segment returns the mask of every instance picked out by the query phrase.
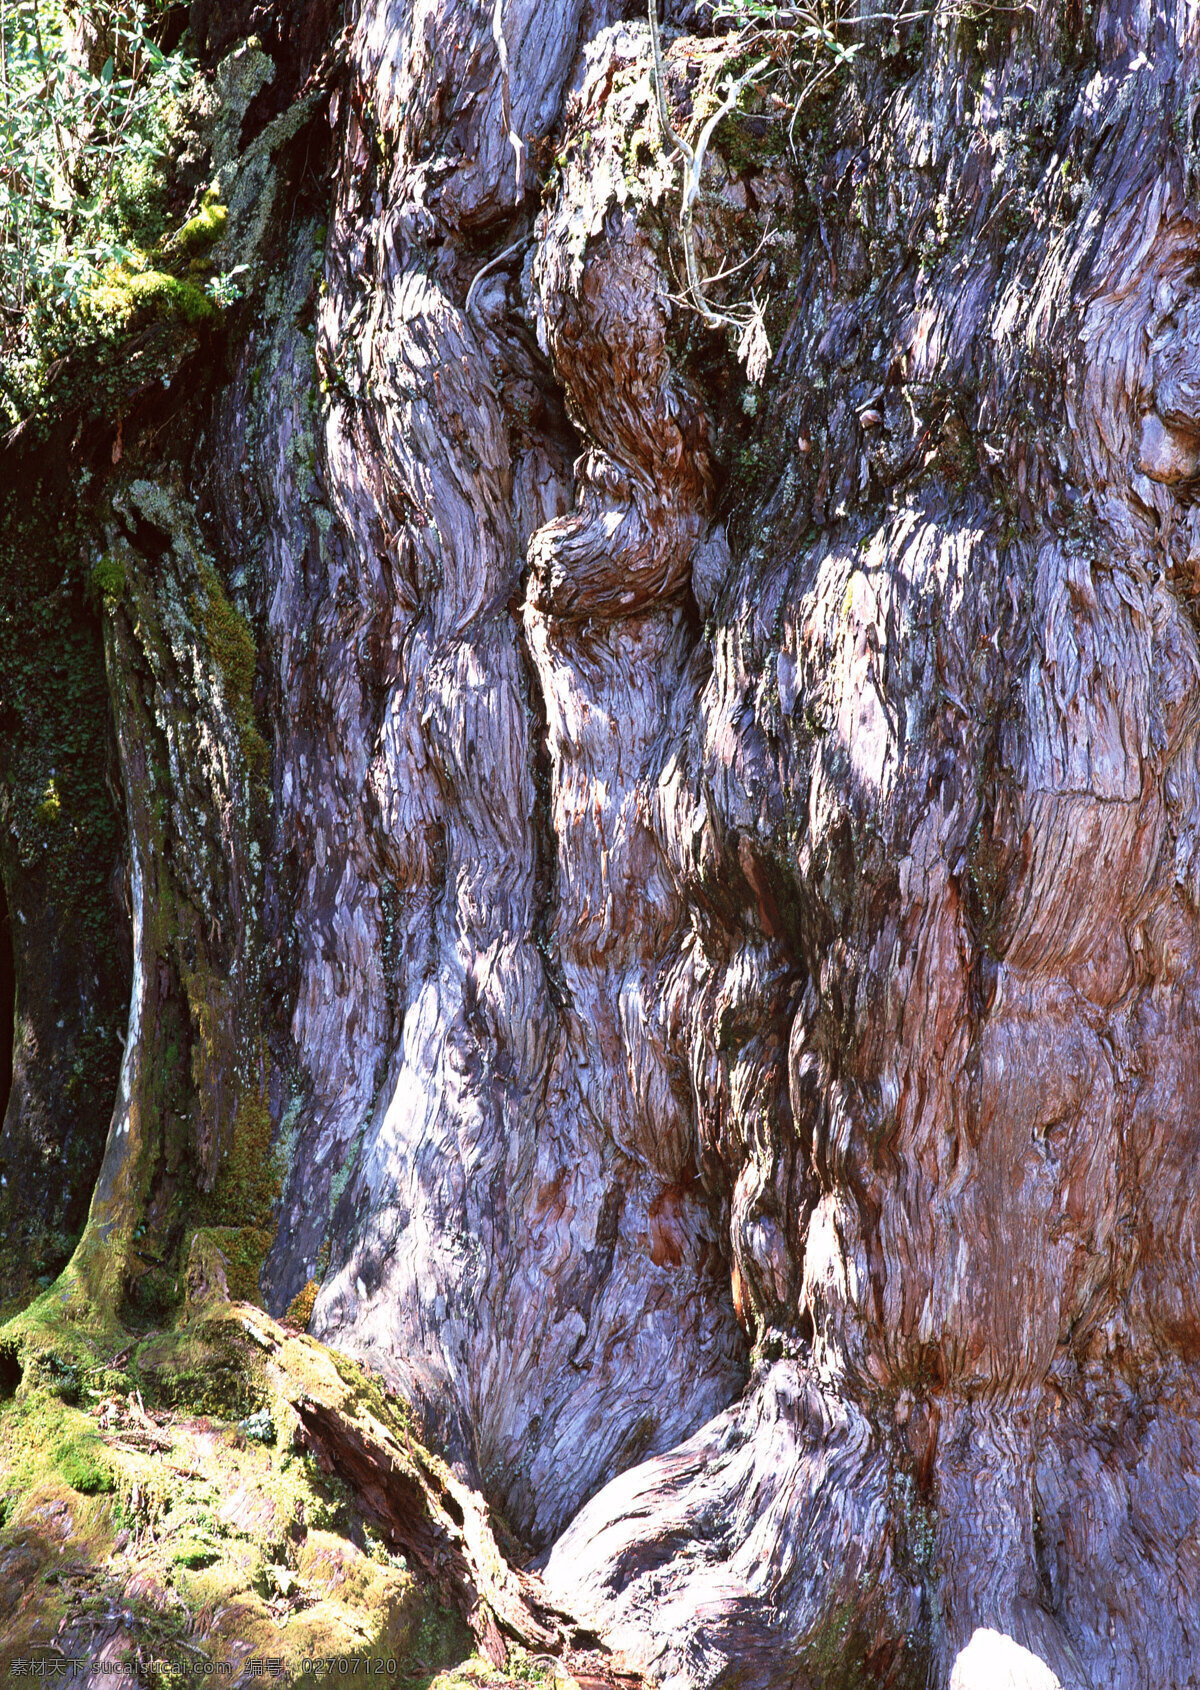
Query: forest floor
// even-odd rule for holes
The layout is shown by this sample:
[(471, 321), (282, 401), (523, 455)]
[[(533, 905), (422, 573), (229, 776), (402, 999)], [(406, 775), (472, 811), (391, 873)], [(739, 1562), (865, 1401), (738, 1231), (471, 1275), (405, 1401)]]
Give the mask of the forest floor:
[(351, 1412), (361, 1402), (402, 1428), (406, 1410), (351, 1363), (246, 1305), (210, 1297), (202, 1312), (186, 1306), (171, 1325), (137, 1331), (83, 1317), (81, 1302), (61, 1282), (0, 1330), (0, 1676), (76, 1676), (93, 1683), (179, 1684), (202, 1675), (235, 1686), (258, 1680), (313, 1687), (332, 1678), (375, 1678), (419, 1690), (579, 1684), (559, 1663), (512, 1648), (503, 1671), (476, 1654), (473, 1634), (414, 1568), (366, 1523), (350, 1490), (307, 1449), (282, 1368), (308, 1370), (304, 1387), (328, 1398), (331, 1378)]

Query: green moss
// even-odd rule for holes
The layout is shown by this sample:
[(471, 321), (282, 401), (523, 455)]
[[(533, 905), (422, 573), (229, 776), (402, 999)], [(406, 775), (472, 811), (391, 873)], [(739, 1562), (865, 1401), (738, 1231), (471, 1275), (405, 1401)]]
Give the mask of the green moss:
[[(330, 1355), (339, 1376), (351, 1392), (345, 1407), (346, 1412), (352, 1414), (364, 1409), (380, 1423), (402, 1439), (415, 1435), (415, 1424), (408, 1403), (389, 1392), (380, 1379), (368, 1373), (359, 1362), (337, 1351), (331, 1351)], [(431, 1461), (436, 1465), (436, 1459), (431, 1457)]]
[(220, 1550), (215, 1544), (199, 1536), (185, 1538), (177, 1543), (172, 1552), (171, 1559), (173, 1565), (193, 1570), (206, 1568), (212, 1565), (220, 1559)]
[(112, 270), (84, 295), (83, 308), (86, 317), (98, 324), (106, 324), (127, 331), (143, 323), (155, 321), (176, 322), (193, 328), (216, 321), (220, 314), (218, 307), (201, 288), (164, 271), (148, 270), (131, 273), (125, 270)]
[(244, 756), (252, 779), (260, 781), (266, 777), (269, 759), (267, 748), (255, 722), (253, 696), (257, 649), (251, 629), (245, 619), (230, 602), (217, 575), (210, 565), (202, 564), (201, 572), (205, 593), (201, 616), (212, 655), (221, 673), (230, 707), (238, 727)]
[(204, 1204), (205, 1217), (211, 1225), (241, 1229), (244, 1240), (274, 1236), (274, 1210), (280, 1191), (279, 1169), (271, 1147), (272, 1126), (265, 1098), (251, 1083), (242, 1090), (233, 1122), (232, 1141), (221, 1160), (219, 1171), (210, 1197)]
[(716, 147), (729, 169), (736, 174), (761, 171), (768, 165), (784, 157), (788, 149), (788, 115), (734, 112), (724, 119), (717, 132)]
[[(282, 1656), (291, 1684), (320, 1684), (302, 1664), (328, 1655), (367, 1653), (396, 1659), (399, 1681), (428, 1685), (441, 1672), (444, 1687), (491, 1681), (466, 1628), (360, 1520), (350, 1491), (292, 1448), (287, 1405), (272, 1393), (262, 1353), (227, 1307), (142, 1338), (119, 1386), (126, 1397), (136, 1385), (155, 1414), (172, 1453), (132, 1448), (124, 1437), (106, 1446), (91, 1415), (72, 1408), (38, 1385), (0, 1407), (0, 1558), (16, 1547), (23, 1588), (19, 1620), (0, 1645), (0, 1675), (6, 1646), (23, 1655), (43, 1636), (54, 1635), (70, 1653), (80, 1653), (78, 1628), (119, 1605), (132, 1643), (165, 1658), (178, 1658), (183, 1641), (194, 1658), (228, 1659), (225, 1640), (233, 1634), (260, 1656)], [(34, 1563), (22, 1560), (24, 1536), (51, 1506), (65, 1523), (64, 1554), (49, 1542)], [(268, 1408), (281, 1429), (277, 1445), (265, 1445), (213, 1420), (242, 1420), (249, 1405)], [(543, 1683), (545, 1663), (515, 1652), (505, 1682)], [(87, 1402), (97, 1406), (114, 1384), (111, 1366), (93, 1364)], [(83, 1334), (70, 1324), (59, 1334), (61, 1350), (74, 1359)], [(62, 1298), (46, 1304), (39, 1332), (49, 1341), (54, 1310), (67, 1319)], [(130, 1335), (105, 1330), (105, 1353), (124, 1353)], [(350, 1376), (369, 1389), (365, 1374), (346, 1363)], [(226, 1611), (236, 1633), (218, 1623)]]
[(307, 1331), (320, 1287), (317, 1280), (311, 1278), (289, 1303), (284, 1318), (286, 1323)]
[(225, 206), (217, 202), (207, 204), (192, 218), (185, 223), (174, 236), (173, 243), (192, 256), (205, 252), (224, 235), (228, 221), (228, 211)]
[(415, 1623), (410, 1645), (411, 1654), (415, 1661), (426, 1665), (428, 1690), (453, 1690), (479, 1684), (478, 1674), (470, 1669), (480, 1664), (473, 1648), (474, 1641), (464, 1621), (428, 1597)]
[(111, 266), (86, 288), (70, 310), (40, 311), (29, 334), (30, 352), (19, 362), (10, 362), (0, 387), (0, 413), (21, 424), (28, 443), (46, 439), (55, 422), (76, 411), (84, 416), (119, 417), (133, 397), (157, 381), (168, 382), (192, 347), (198, 333), (220, 321), (223, 307), (194, 279), (182, 279), (159, 268)]
[(79, 1362), (54, 1350), (35, 1348), (26, 1356), (24, 1364), (24, 1380), (28, 1389), (39, 1389), (69, 1405), (78, 1405), (81, 1393), (81, 1370)]
[[(213, 1225), (202, 1228), (194, 1236), (190, 1248), (189, 1261), (215, 1263), (217, 1251), (229, 1296), (234, 1301), (260, 1303), (259, 1280), (264, 1259), (274, 1237), (274, 1231), (270, 1227)], [(210, 1264), (204, 1277), (210, 1282), (214, 1276), (214, 1269)]]
[(92, 567), (90, 581), (94, 592), (107, 607), (115, 605), (123, 596), (126, 585), (126, 569), (123, 560), (111, 554), (105, 554)]
[(147, 1401), (168, 1409), (188, 1411), (234, 1421), (240, 1420), (269, 1405), (261, 1361), (235, 1323), (228, 1321), (205, 1321), (152, 1336), (136, 1351), (133, 1366)]
[(56, 1400), (76, 1402), (81, 1398), (84, 1380), (119, 1385), (120, 1374), (111, 1367), (112, 1358), (128, 1344), (128, 1332), (109, 1313), (97, 1307), (66, 1274), (0, 1329), (4, 1345), (15, 1345), (24, 1371), (20, 1397), (33, 1393), (53, 1394)]
[(41, 799), (34, 812), (35, 818), (44, 825), (51, 826), (58, 823), (62, 816), (62, 802), (56, 780), (53, 776), (47, 784)]
[(227, 1283), (231, 1299), (257, 1303), (261, 1300), (259, 1282), (266, 1254), (274, 1238), (274, 1229), (248, 1226), (234, 1230), (228, 1254)]
[(181, 1299), (181, 1277), (169, 1268), (153, 1267), (138, 1277), (130, 1289), (129, 1301), (132, 1309), (143, 1319), (157, 1321), (165, 1320)]
[(73, 1489), (84, 1495), (111, 1493), (115, 1488), (115, 1477), (112, 1469), (101, 1453), (103, 1447), (98, 1440), (76, 1437), (60, 1445), (55, 1454), (55, 1464), (60, 1474)]

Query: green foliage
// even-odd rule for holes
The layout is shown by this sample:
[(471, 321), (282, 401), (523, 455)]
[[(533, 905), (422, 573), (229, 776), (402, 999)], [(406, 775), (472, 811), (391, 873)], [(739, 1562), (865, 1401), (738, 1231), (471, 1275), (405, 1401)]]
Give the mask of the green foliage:
[[(912, 53), (921, 40), (923, 28), (935, 10), (928, 0), (898, 0), (894, 6), (862, 8), (855, 0), (705, 0), (715, 22), (731, 32), (740, 56), (765, 55), (751, 80), (751, 90), (769, 95), (784, 114), (788, 141), (798, 159), (802, 156), (801, 138), (819, 126), (821, 111), (844, 73), (852, 73), (870, 43), (873, 58), (882, 57), (894, 76), (907, 74)], [(1007, 28), (1020, 10), (997, 0), (952, 0), (936, 9), (944, 27), (956, 24), (964, 43), (986, 37), (993, 21)]]
[(192, 336), (227, 304), (201, 282), (171, 273), (212, 246), (224, 226), (224, 207), (208, 205), (169, 240), (170, 152), (185, 128), (184, 111), (196, 71), (180, 52), (164, 53), (155, 39), (163, 7), (138, 0), (118, 8), (74, 0), (18, 0), (0, 8), (3, 36), (0, 79), (0, 412), (16, 423), (83, 404), (91, 411), (119, 406), (123, 393), (171, 367), (176, 349), (158, 344), (142, 348), (135, 368), (122, 368), (121, 343), (130, 332), (156, 322), (179, 335)]
[[(847, 64), (861, 49), (862, 41), (846, 40), (847, 27), (857, 20), (857, 9), (844, 0), (801, 0), (801, 4), (790, 4), (785, 0), (711, 0), (710, 8), (716, 21), (737, 26), (759, 27), (790, 36), (792, 48), (815, 58), (826, 57), (835, 64)], [(905, 10), (903, 1), (895, 10), (898, 16)]]
[[(827, 84), (840, 72), (847, 70), (864, 47), (859, 10), (850, 0), (799, 0), (798, 4), (781, 3), (777, 0), (708, 0), (715, 22), (737, 31), (738, 44), (747, 54), (766, 52), (766, 63), (753, 80), (757, 88), (772, 91), (790, 109), (789, 138), (795, 146), (797, 119), (806, 114)], [(893, 9), (897, 22), (921, 11), (920, 0), (903, 0)]]
[[(16, 0), (3, 9), (3, 84), (0, 88), (0, 149), (6, 162), (0, 180), (0, 297), (6, 306), (23, 310), (74, 302), (101, 269), (127, 261), (131, 248), (151, 246), (164, 233), (161, 165), (171, 122), (194, 68), (179, 53), (163, 54), (154, 37), (154, 12), (139, 0), (120, 8), (94, 5), (70, 6), (63, 0)], [(89, 68), (87, 52), (69, 52), (72, 23), (81, 41), (98, 40), (110, 50), (98, 73)]]

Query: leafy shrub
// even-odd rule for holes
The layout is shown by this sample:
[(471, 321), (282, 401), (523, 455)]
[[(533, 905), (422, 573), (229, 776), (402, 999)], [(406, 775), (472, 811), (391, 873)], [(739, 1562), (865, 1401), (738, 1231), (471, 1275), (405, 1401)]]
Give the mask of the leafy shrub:
[(142, 0), (118, 9), (93, 5), (74, 9), (78, 28), (92, 18), (111, 35), (112, 52), (97, 74), (69, 55), (70, 9), (64, 0), (17, 0), (4, 8), (3, 97), (0, 104), (0, 302), (12, 310), (74, 302), (103, 269), (128, 261), (132, 249), (151, 246), (163, 235), (162, 166), (171, 119), (194, 69), (180, 53), (164, 54), (154, 39), (154, 18)]
[[(154, 36), (162, 18), (158, 6), (137, 0), (115, 7), (88, 0), (11, 0), (0, 8), (3, 52), (0, 56), (0, 411), (16, 422), (45, 406), (50, 383), (65, 354), (110, 341), (153, 320), (193, 329), (218, 315), (203, 287), (166, 273), (168, 155), (196, 69), (180, 52), (163, 53)], [(92, 69), (79, 41), (100, 39), (109, 53), (99, 70)], [(192, 231), (200, 246), (221, 222), (219, 206), (202, 211), (203, 228)]]
[(126, 570), (124, 562), (111, 554), (104, 554), (92, 567), (90, 577), (92, 587), (96, 595), (105, 603), (117, 603), (124, 593), (126, 582)]

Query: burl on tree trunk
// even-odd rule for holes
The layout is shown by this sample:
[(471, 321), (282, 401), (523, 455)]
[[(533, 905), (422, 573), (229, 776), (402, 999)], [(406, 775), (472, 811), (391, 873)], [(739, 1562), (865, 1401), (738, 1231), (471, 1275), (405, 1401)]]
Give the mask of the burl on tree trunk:
[[(1195, 305), (1197, 19), (1184, 0), (1000, 8), (943, 0), (899, 30), (888, 17), (850, 27), (862, 50), (793, 125), (786, 102), (717, 129), (696, 212), (696, 242), (723, 301), (764, 299), (775, 356), (761, 390), (681, 298), (677, 165), (662, 153), (645, 18), (611, 0), (360, 1), (329, 106), (335, 174), (321, 279), (312, 220), (289, 232), (270, 319), (235, 341), (201, 441), (174, 480), (194, 498), (226, 579), (238, 576), (261, 639), (257, 703), (273, 747), (261, 918), (284, 1015), (260, 1073), (229, 1045), (228, 1084), (258, 1086), (291, 1157), (264, 1283), (273, 1309), (320, 1279), (312, 1330), (383, 1370), (457, 1468), (539, 1552), (550, 1597), (671, 1689), (1021, 1684), (1182, 1690), (1200, 1675), (1200, 1205), (1193, 1172), (1200, 1133), (1200, 653), (1194, 609), (1200, 553), (1200, 312)], [(666, 86), (677, 128), (699, 124), (731, 44), (668, 31)], [(250, 932), (258, 865), (233, 807), (212, 841), (230, 933)], [(135, 838), (141, 1029), (153, 1018), (162, 880)], [(217, 1021), (236, 1027), (243, 976), (233, 964)], [(110, 660), (145, 667), (120, 624)], [(179, 544), (160, 568), (204, 570)]]

